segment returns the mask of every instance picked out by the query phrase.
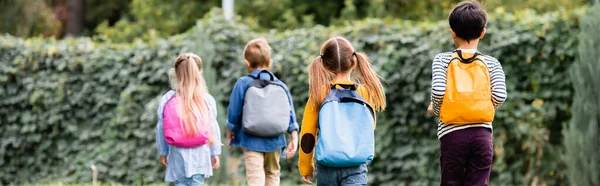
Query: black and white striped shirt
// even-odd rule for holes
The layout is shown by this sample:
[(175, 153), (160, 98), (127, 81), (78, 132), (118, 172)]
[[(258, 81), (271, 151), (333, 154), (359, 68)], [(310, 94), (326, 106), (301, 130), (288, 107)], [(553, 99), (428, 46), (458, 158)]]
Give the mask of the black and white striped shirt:
[[(438, 117), (444, 95), (446, 90), (446, 75), (448, 66), (454, 52), (447, 52), (445, 53), (441, 53), (435, 56), (432, 66), (432, 80), (431, 97), (433, 108), (433, 112)], [(499, 61), (491, 56), (483, 55), (482, 59), (487, 66), (489, 71), (491, 84), (492, 97), (491, 97), (494, 107), (497, 108), (506, 100), (507, 96), (505, 81), (505, 75), (502, 69), (502, 67)], [(440, 121), (438, 125), (438, 130), (437, 134), (439, 139), (445, 135), (454, 131), (474, 127), (483, 127), (492, 129), (492, 123), (477, 123), (462, 125), (445, 124)], [(474, 53), (476, 50), (462, 50), (463, 52)]]

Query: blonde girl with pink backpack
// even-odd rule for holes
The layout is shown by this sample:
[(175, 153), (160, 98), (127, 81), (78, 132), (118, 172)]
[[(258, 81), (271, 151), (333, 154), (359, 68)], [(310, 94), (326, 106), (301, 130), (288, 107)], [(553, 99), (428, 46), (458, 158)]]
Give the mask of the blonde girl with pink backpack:
[(204, 185), (204, 179), (213, 175), (213, 169), (219, 168), (219, 156), (221, 152), (220, 130), (216, 119), (217, 113), (215, 100), (208, 92), (202, 73), (201, 62), (201, 57), (191, 53), (186, 53), (179, 56), (175, 61), (174, 66), (169, 72), (170, 82), (173, 89), (164, 94), (161, 100), (157, 111), (158, 117), (158, 122), (156, 128), (156, 141), (160, 158), (160, 164), (166, 168), (165, 182), (173, 182), (177, 185)]

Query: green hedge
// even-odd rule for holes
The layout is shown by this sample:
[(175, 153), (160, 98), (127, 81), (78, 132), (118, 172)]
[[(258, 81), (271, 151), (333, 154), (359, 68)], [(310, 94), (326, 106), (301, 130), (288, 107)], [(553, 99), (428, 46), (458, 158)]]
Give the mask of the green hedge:
[[(91, 181), (90, 163), (94, 163), (98, 168), (101, 182), (142, 183), (162, 183), (164, 171), (158, 166), (156, 148), (154, 144), (155, 111), (159, 97), (168, 89), (167, 72), (175, 57), (182, 52), (195, 52), (203, 58), (205, 71), (211, 92), (220, 103), (219, 114), (221, 124), (224, 128), (228, 96), (236, 79), (246, 73), (241, 54), (245, 43), (255, 37), (266, 37), (273, 48), (274, 71), (290, 87), (300, 122), (308, 94), (307, 66), (318, 53), (321, 44), (329, 37), (340, 35), (348, 38), (357, 50), (366, 52), (374, 62), (375, 69), (385, 81), (389, 108), (379, 115), (376, 144), (377, 155), (369, 170), (369, 180), (374, 185), (433, 185), (439, 183), (439, 148), (436, 132), (436, 119), (427, 115), (431, 74), (431, 60), (436, 53), (451, 50), (453, 46), (446, 22), (420, 23), (400, 21), (386, 24), (379, 20), (367, 20), (341, 27), (316, 27), (282, 32), (256, 33), (244, 25), (227, 22), (214, 12), (185, 34), (146, 43), (117, 44), (81, 38), (62, 40), (24, 39), (0, 35), (0, 171), (0, 183), (70, 182), (77, 183)], [(501, 62), (507, 75), (509, 99), (498, 112), (494, 127), (495, 157), (491, 185), (520, 185), (533, 183), (555, 185), (565, 184), (564, 164), (559, 155), (561, 149), (561, 129), (570, 117), (572, 90), (566, 71), (576, 56), (578, 20), (581, 10), (574, 10), (538, 15), (529, 11), (515, 15), (498, 12), (492, 16), (480, 48), (483, 53), (497, 57)], [(297, 160), (282, 160), (282, 180), (294, 182), (300, 181), (296, 166)], [(226, 174), (221, 171), (215, 181), (233, 183), (230, 178), (238, 174)]]

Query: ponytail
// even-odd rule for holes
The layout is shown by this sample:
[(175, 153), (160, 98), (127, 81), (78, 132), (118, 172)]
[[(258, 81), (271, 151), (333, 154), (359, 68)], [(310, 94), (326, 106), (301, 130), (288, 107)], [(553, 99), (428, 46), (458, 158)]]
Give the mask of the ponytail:
[(370, 96), (367, 101), (371, 102), (372, 106), (375, 111), (383, 111), (386, 107), (386, 98), (383, 86), (378, 77), (376, 73), (373, 71), (371, 63), (366, 54), (362, 53), (354, 53), (357, 61), (356, 67), (358, 75), (357, 80), (360, 84), (363, 84), (366, 88)]
[(329, 72), (325, 68), (323, 64), (323, 58), (321, 54), (320, 56), (316, 57), (313, 61), (309, 67), (309, 92), (310, 96), (313, 100), (314, 108), (318, 108), (321, 103), (325, 98), (327, 89), (329, 89), (329, 81), (330, 83)]
[[(179, 114), (181, 117), (181, 128), (185, 131), (187, 136), (195, 136), (200, 132), (207, 131), (210, 122), (207, 105), (204, 100), (204, 95), (207, 91), (205, 82), (202, 76), (201, 69), (201, 60), (198, 56), (191, 54), (183, 54), (187, 56), (180, 56), (175, 64), (175, 68), (177, 79), (177, 83), (176, 92), (179, 98), (180, 102), (178, 110)], [(208, 131), (210, 135), (210, 130), (208, 130)]]

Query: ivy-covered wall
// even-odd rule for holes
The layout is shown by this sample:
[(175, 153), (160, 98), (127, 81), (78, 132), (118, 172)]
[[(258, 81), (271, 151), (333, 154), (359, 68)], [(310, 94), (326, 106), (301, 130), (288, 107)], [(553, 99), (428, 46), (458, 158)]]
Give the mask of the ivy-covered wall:
[[(436, 134), (436, 119), (427, 115), (431, 74), (431, 62), (436, 53), (454, 49), (447, 22), (403, 22), (385, 23), (379, 20), (368, 20), (341, 27), (313, 27), (280, 32), (256, 33), (241, 24), (227, 22), (215, 14), (199, 21), (196, 27), (184, 34), (165, 39), (124, 44), (105, 43), (85, 38), (61, 40), (23, 39), (5, 35), (0, 37), (0, 160), (0, 184), (52, 182), (56, 181), (81, 183), (91, 180), (90, 164), (98, 166), (100, 181), (136, 184), (163, 182), (164, 170), (159, 167), (154, 142), (155, 112), (159, 97), (168, 90), (167, 72), (177, 55), (183, 52), (194, 52), (203, 58), (205, 75), (211, 92), (220, 103), (219, 118), (224, 129), (228, 96), (236, 79), (246, 73), (241, 53), (246, 42), (255, 37), (265, 37), (273, 47), (274, 72), (290, 87), (300, 122), (308, 94), (307, 66), (319, 53), (320, 46), (327, 38), (340, 35), (348, 38), (357, 50), (365, 52), (371, 57), (376, 70), (384, 81), (389, 108), (379, 115), (376, 133), (376, 158), (370, 166), (369, 181), (374, 185), (433, 185), (439, 183), (439, 145)], [(487, 28), (487, 35), (480, 44), (480, 50), (499, 59), (507, 75), (509, 99), (497, 113), (494, 128), (495, 154), (491, 185), (520, 185), (533, 183), (555, 185), (566, 185), (561, 142), (561, 131), (571, 115), (572, 88), (566, 71), (576, 58), (579, 9), (539, 15), (531, 12), (523, 12), (515, 15), (498, 12), (492, 15)], [(300, 182), (295, 159), (282, 161), (282, 180), (289, 182)], [(221, 172), (213, 180), (233, 184), (234, 174)]]

